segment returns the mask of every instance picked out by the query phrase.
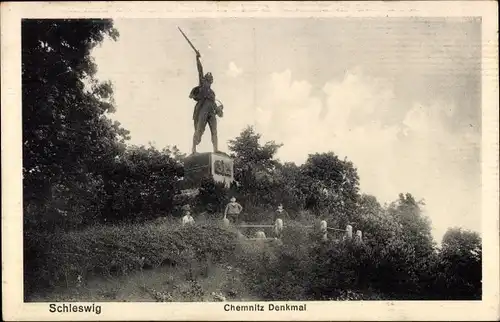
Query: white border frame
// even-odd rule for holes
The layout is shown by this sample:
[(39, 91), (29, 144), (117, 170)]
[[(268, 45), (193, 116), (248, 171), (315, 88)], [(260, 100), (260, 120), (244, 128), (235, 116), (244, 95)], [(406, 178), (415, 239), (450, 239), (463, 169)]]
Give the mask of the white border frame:
[[(304, 320), (495, 320), (499, 318), (499, 271), (498, 134), (499, 109), (498, 100), (498, 10), (496, 1), (438, 2), (310, 2), (107, 2), (1, 3), (1, 53), (2, 85), (1, 89), (2, 109), (2, 258), (3, 320), (75, 320)], [(101, 315), (78, 313), (49, 313), (48, 303), (23, 303), (22, 232), (22, 204), (21, 79), (20, 69), (21, 59), (21, 18), (136, 18), (209, 17), (347, 17), (482, 16), (482, 189), (483, 301), (398, 301), (350, 302), (307, 302), (307, 312), (224, 312), (222, 303), (100, 303), (102, 310)], [(304, 302), (287, 302), (300, 304)]]

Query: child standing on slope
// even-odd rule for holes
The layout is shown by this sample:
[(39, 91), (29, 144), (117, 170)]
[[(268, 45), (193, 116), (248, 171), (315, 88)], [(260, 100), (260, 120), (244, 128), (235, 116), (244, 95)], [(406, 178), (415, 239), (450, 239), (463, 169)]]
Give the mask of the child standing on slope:
[(278, 219), (286, 220), (290, 220), (290, 217), (288, 213), (284, 208), (282, 204), (279, 204), (277, 209), (274, 213), (273, 219), (273, 223)]
[(183, 211), (184, 215), (181, 220), (182, 226), (190, 225), (194, 225), (195, 222), (194, 219), (191, 214), (191, 209), (189, 205), (185, 205), (184, 207), (183, 205)]

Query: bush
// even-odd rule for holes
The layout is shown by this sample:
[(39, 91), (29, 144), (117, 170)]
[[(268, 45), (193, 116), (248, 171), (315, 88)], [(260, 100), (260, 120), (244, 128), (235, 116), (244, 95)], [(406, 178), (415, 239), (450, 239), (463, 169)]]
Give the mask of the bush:
[(225, 206), (229, 200), (228, 195), (229, 189), (227, 189), (223, 183), (215, 182), (213, 178), (209, 177), (210, 178), (203, 178), (199, 189), (199, 193), (196, 198), (195, 202), (197, 210), (202, 212), (205, 211), (211, 216), (224, 211)]
[(438, 295), (441, 299), (480, 300), (482, 296), (482, 242), (481, 237), (477, 233), (457, 228), (450, 228), (446, 233), (443, 238), (442, 248), (436, 257), (433, 269), (434, 273), (434, 288), (431, 293)]
[(329, 240), (328, 242), (316, 245), (312, 252), (311, 258), (312, 262), (310, 286), (309, 292), (314, 299), (319, 300), (342, 298), (342, 292), (347, 290), (362, 291), (366, 290), (370, 285), (371, 270), (372, 266), (371, 249), (365, 245), (357, 243), (353, 240)]
[(310, 252), (310, 248), (314, 245), (310, 234), (310, 230), (302, 225), (290, 221), (285, 228), (281, 242), (262, 242), (256, 241), (244, 243), (237, 248), (236, 253), (236, 262), (244, 272), (243, 277), (243, 282), (250, 291), (263, 300), (305, 300), (309, 279), (309, 271), (311, 263), (309, 256)]
[(289, 221), (284, 231), (281, 243), (260, 243), (256, 241), (239, 246), (236, 250), (236, 261), (244, 272), (243, 277), (246, 287), (257, 296), (265, 300), (328, 300), (379, 299), (380, 295), (372, 290), (371, 284), (377, 276), (374, 267), (373, 252), (369, 246), (358, 243), (353, 240), (345, 240), (332, 239), (324, 243), (316, 233), (316, 227), (307, 226), (294, 221)]
[(187, 227), (181, 227), (168, 222), (160, 223), (148, 223), (139, 225), (94, 226), (83, 231), (51, 234), (43, 234), (25, 233), (25, 295), (29, 294), (32, 286), (49, 288), (62, 284), (69, 286), (77, 284), (79, 275), (83, 280), (96, 275), (112, 276), (123, 275), (145, 268), (152, 268), (167, 264), (171, 265), (190, 264), (189, 261), (195, 260), (204, 263), (208, 261), (219, 262), (225, 262), (233, 252), (235, 245), (235, 234), (212, 225)]

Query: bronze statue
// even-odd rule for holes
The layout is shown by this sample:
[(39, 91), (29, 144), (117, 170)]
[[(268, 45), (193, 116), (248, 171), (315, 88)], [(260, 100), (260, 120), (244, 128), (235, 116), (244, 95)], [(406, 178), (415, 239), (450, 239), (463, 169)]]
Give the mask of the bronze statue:
[(201, 56), (198, 50), (193, 45), (179, 27), (180, 31), (186, 39), (195, 52), (199, 79), (199, 84), (191, 90), (189, 97), (197, 102), (196, 103), (193, 114), (194, 128), (192, 151), (193, 154), (196, 153), (196, 146), (200, 143), (207, 124), (209, 125), (211, 133), (211, 138), (214, 152), (218, 152), (217, 123), (216, 116), (223, 117), (223, 106), (215, 98), (215, 94), (210, 85), (213, 83), (213, 75), (209, 72), (203, 75), (203, 68), (200, 60)]

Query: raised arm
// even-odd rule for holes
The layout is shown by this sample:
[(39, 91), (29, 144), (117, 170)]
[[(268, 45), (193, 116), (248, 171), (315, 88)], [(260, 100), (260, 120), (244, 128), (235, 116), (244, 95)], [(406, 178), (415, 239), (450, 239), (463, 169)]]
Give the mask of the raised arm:
[(198, 51), (196, 55), (197, 65), (198, 72), (199, 78), (199, 82), (201, 86), (203, 75), (203, 68), (200, 59), (201, 56), (200, 55)]

